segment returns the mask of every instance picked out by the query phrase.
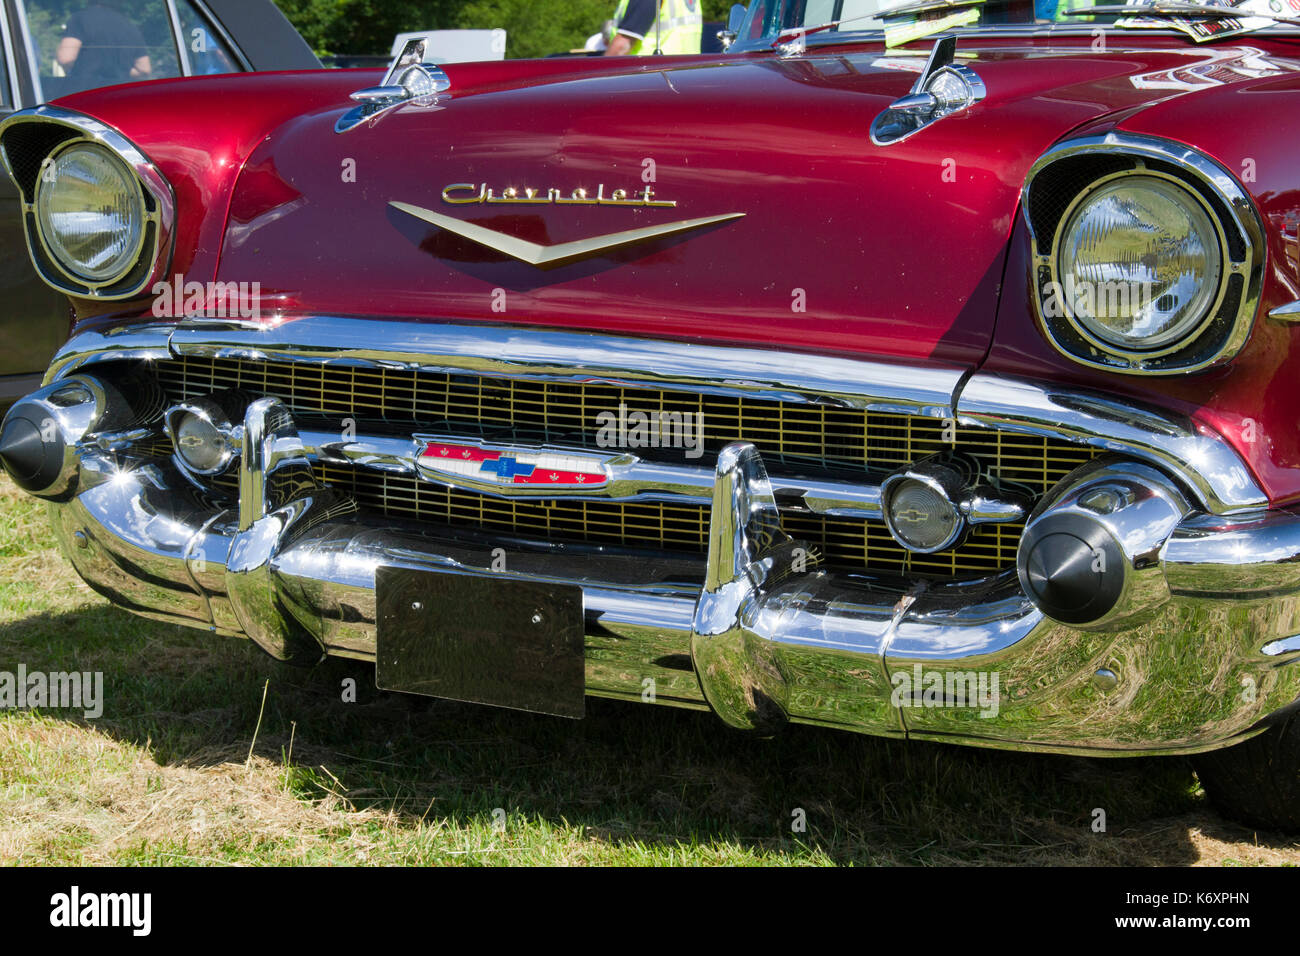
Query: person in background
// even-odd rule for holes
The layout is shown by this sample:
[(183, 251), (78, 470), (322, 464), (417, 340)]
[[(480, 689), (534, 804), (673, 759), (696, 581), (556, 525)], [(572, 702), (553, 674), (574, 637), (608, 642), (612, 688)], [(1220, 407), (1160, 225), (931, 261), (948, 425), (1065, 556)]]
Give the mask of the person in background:
[(137, 26), (121, 12), (104, 3), (94, 3), (69, 17), (56, 52), (56, 60), (79, 90), (149, 78), (153, 72), (143, 36)]
[(600, 32), (588, 38), (583, 49), (588, 53), (598, 53), (602, 54), (607, 50), (609, 38), (615, 33), (616, 21), (611, 19), (605, 22)]
[(621, 0), (614, 17), (616, 26), (608, 42), (604, 55), (619, 55), (684, 54), (699, 53), (703, 29), (703, 20), (699, 0)]

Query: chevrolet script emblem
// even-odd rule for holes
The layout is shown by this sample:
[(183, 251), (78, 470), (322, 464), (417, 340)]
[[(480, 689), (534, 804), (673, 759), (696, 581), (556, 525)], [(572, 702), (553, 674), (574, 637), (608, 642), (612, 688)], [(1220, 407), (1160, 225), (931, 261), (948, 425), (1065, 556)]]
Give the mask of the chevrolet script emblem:
[(425, 478), (454, 486), (493, 491), (499, 494), (548, 495), (562, 494), (603, 493), (609, 480), (608, 463), (621, 456), (588, 455), (578, 452), (494, 445), (424, 436), (415, 436), (422, 447), (416, 462), (417, 470)]
[(605, 185), (601, 182), (593, 196), (586, 188), (576, 188), (566, 197), (560, 189), (552, 188), (545, 191), (531, 187), (506, 187), (499, 196), (494, 189), (483, 183), (477, 186), (465, 182), (446, 186), (442, 193), (443, 201), (452, 204), (537, 204), (675, 207), (678, 203), (674, 200), (656, 200), (653, 188), (648, 185), (640, 192), (629, 195), (625, 189), (614, 189), (609, 196), (605, 195)]
[[(537, 244), (407, 203), (391, 201), (393, 208), (475, 243), (540, 269), (551, 269), (642, 243), (666, 238), (744, 217), (744, 212), (685, 220), (611, 233), (589, 238), (547, 246)], [(558, 190), (552, 189), (542, 196), (538, 189), (506, 190), (505, 195), (497, 197), (485, 186), (477, 193), (470, 184), (457, 184), (444, 190), (444, 199), (451, 203), (495, 203), (638, 206), (675, 206), (675, 202), (654, 200), (651, 188), (629, 199), (622, 189), (605, 198), (603, 184), (595, 197), (590, 197), (582, 190), (576, 190), (567, 198), (561, 198)], [(458, 189), (472, 191), (472, 196), (448, 196), (449, 192)]]

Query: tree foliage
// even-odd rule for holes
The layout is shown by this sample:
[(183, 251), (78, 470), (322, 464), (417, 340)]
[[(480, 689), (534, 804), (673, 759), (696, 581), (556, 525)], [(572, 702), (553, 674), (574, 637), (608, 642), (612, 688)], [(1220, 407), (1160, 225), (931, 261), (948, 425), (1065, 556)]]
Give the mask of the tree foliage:
[[(507, 55), (511, 57), (533, 57), (580, 48), (589, 36), (599, 31), (618, 5), (615, 0), (429, 0), (275, 0), (281, 9), (318, 54), (388, 54), (395, 33), (430, 29), (503, 28), (508, 32)], [(725, 20), (731, 4), (720, 0), (702, 0), (705, 20)]]
[(607, 0), (563, 0), (556, 2), (529, 0), (472, 0), (463, 6), (457, 26), (507, 29), (507, 56), (534, 57), (582, 47), (588, 37), (600, 30), (604, 22), (612, 16), (615, 6)]

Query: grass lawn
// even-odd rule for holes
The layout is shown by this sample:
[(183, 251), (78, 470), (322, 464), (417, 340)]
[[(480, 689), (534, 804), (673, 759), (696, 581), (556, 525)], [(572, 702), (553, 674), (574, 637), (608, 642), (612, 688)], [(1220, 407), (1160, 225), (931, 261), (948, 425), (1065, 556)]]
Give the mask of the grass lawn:
[[(376, 692), (370, 665), (335, 660), (309, 671), (277, 664), (249, 643), (146, 621), (110, 606), (78, 580), (50, 540), (42, 506), (0, 478), (0, 671), (103, 671), (104, 713), (89, 721), (78, 711), (0, 711), (0, 863), (43, 864), (906, 864), (1294, 864), (1300, 861), (1300, 840), (1255, 832), (1225, 822), (1209, 809), (1188, 762), (1178, 758), (1107, 760), (1024, 755), (919, 743), (906, 744), (796, 726), (772, 741), (756, 741), (732, 733), (710, 714), (591, 699), (583, 722)], [(349, 677), (356, 681), (358, 701), (345, 704), (341, 688)], [(1107, 832), (1092, 832), (1093, 809), (1106, 810)], [(803, 832), (791, 831), (797, 815), (807, 820)]]

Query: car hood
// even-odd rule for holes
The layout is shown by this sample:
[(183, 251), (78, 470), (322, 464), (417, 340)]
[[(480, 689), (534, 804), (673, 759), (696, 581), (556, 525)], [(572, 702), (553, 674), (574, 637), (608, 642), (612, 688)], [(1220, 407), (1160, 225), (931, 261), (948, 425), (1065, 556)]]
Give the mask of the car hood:
[[(771, 55), (616, 64), (488, 64), (447, 67), (452, 87), (436, 104), (402, 106), (344, 134), (334, 128), (347, 106), (336, 104), (285, 120), (249, 154), (233, 192), (217, 278), (260, 284), (265, 306), (283, 311), (511, 322), (757, 344), (972, 367), (989, 348), (1010, 233), (1025, 175), (1037, 156), (1070, 131), (1173, 97), (1194, 96), (1212, 73), (1223, 83), (1246, 82), (1294, 67), (1247, 47), (1092, 50), (1086, 41), (1075, 48), (962, 50), (988, 89), (984, 101), (888, 147), (871, 143), (872, 119), (911, 86), (924, 61), (920, 51), (888, 55), (878, 48), (844, 47), (784, 59)], [(512, 238), (546, 248), (655, 227), (717, 217), (672, 235), (626, 244), (544, 270), (501, 250)], [(451, 203), (449, 199), (504, 198), (511, 187), (523, 198), (625, 195), (625, 203)]]

